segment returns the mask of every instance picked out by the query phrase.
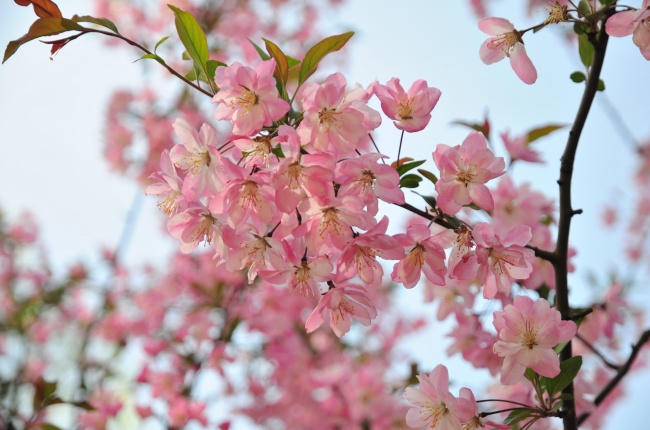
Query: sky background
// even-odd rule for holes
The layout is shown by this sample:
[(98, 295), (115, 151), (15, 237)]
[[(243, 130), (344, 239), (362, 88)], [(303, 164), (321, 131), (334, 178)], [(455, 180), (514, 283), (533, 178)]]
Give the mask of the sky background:
[[(76, 261), (94, 262), (101, 247), (115, 248), (135, 198), (143, 192), (133, 181), (111, 174), (102, 156), (107, 101), (116, 89), (142, 86), (142, 65), (131, 63), (140, 56), (129, 48), (108, 48), (100, 36), (90, 34), (66, 46), (51, 62), (48, 47), (35, 41), (23, 46), (0, 70), (0, 207), (12, 218), (27, 210), (34, 214), (41, 228), (42, 238), (57, 271)], [(478, 49), (487, 36), (479, 31), (467, 1), (351, 1), (326, 16), (325, 34), (354, 30), (356, 34), (342, 53), (349, 61), (343, 69), (350, 84), (384, 83), (397, 76), (405, 87), (420, 78), (443, 91), (428, 129), (405, 137), (402, 155), (429, 160), (424, 167), (435, 170), (430, 154), (438, 143), (460, 144), (469, 131), (450, 122), (460, 119), (479, 122), (488, 111), (497, 155), (506, 155), (496, 133), (508, 129), (515, 135), (547, 123), (572, 123), (584, 85), (571, 82), (568, 75), (582, 69), (576, 47), (567, 42), (558, 27), (525, 36), (526, 48), (540, 76), (532, 87), (519, 82), (506, 60), (488, 67), (479, 60)], [(573, 188), (574, 207), (585, 210), (572, 224), (571, 243), (577, 250), (576, 274), (571, 277), (572, 305), (589, 300), (588, 273), (604, 280), (610, 271), (629, 269), (622, 256), (624, 235), (603, 230), (601, 219), (603, 204), (620, 207), (623, 220), (629, 216), (634, 190), (630, 177), (635, 165), (634, 153), (614, 127), (601, 95), (597, 96), (578, 149)], [(650, 62), (645, 61), (630, 38), (611, 40), (602, 76), (608, 88), (604, 94), (619, 113), (637, 140), (649, 139)], [(147, 263), (162, 268), (176, 245), (162, 230), (155, 198), (144, 198), (123, 260), (132, 265)], [(559, 162), (568, 130), (537, 141), (546, 165), (516, 165), (514, 179), (528, 182), (556, 199)], [(625, 384), (633, 396), (610, 415), (605, 428), (616, 429), (623, 423), (650, 422), (647, 397), (650, 392), (650, 372), (646, 371)], [(3, 50), (7, 43), (23, 35), (34, 18), (32, 11), (5, 0), (0, 5), (0, 44)], [(429, 338), (412, 340), (411, 346), (425, 342), (429, 347), (415, 352), (423, 361), (453, 363), (460, 382), (475, 380), (467, 365), (445, 357), (446, 341), (438, 333)], [(519, 29), (544, 20), (543, 10), (528, 16), (518, 1), (497, 1), (492, 15), (508, 17)], [(400, 133), (385, 119), (376, 139), (381, 151), (395, 158)], [(58, 0), (64, 16), (93, 13), (90, 0)], [(650, 276), (646, 269), (635, 272), (639, 287), (634, 301), (650, 306)], [(417, 288), (404, 294), (404, 308), (419, 306), (421, 293)], [(396, 233), (399, 221), (408, 218), (403, 211), (391, 208), (388, 212)], [(420, 205), (418, 196), (407, 196), (409, 202)]]

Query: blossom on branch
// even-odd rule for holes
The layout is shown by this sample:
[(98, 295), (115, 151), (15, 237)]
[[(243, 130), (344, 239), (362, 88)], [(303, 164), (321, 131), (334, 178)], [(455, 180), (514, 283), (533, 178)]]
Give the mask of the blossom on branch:
[(560, 364), (558, 354), (552, 349), (559, 344), (568, 342), (575, 336), (577, 328), (573, 321), (563, 321), (559, 311), (550, 307), (550, 303), (541, 297), (535, 301), (526, 296), (515, 296), (513, 305), (506, 305), (503, 312), (494, 312), (494, 319), (493, 323), (499, 334), (499, 340), (494, 345), (494, 352), (504, 359), (501, 377), (502, 384), (510, 385), (523, 380), (525, 369), (530, 368), (540, 375), (551, 378), (557, 376), (560, 372)]
[(440, 178), (435, 185), (438, 194), (437, 203), (441, 210), (449, 215), (454, 215), (460, 210), (462, 206), (474, 203), (480, 208), (486, 210), (492, 210), (494, 206), (493, 199), (489, 190), (484, 184), (493, 179), (504, 174), (505, 163), (503, 158), (497, 157), (488, 149), (486, 140), (483, 134), (475, 131), (469, 134), (465, 139), (462, 144), (454, 147), (442, 144), (438, 145), (433, 155), (434, 162), (440, 170)]
[(372, 88), (375, 95), (380, 99), (383, 112), (391, 119), (393, 120), (396, 127), (407, 132), (415, 132), (420, 131), (427, 126), (431, 118), (431, 112), (437, 103), (441, 95), (441, 91), (433, 87), (428, 87), (426, 80), (419, 80), (415, 81), (409, 90), (405, 92), (398, 78), (392, 78), (385, 86), (375, 83)]
[(528, 56), (525, 49), (522, 38), (522, 34), (516, 30), (511, 22), (503, 18), (490, 17), (482, 19), (478, 24), (479, 29), (483, 32), (493, 37), (489, 38), (481, 45), (479, 53), (482, 61), (486, 64), (491, 64), (499, 61), (506, 57), (510, 59), (511, 66), (519, 78), (526, 84), (533, 84), (537, 79), (537, 73), (535, 68)]
[(641, 8), (637, 10), (628, 10), (617, 13), (612, 16), (607, 20), (605, 30), (610, 36), (619, 37), (624, 37), (633, 34), (633, 42), (640, 50), (646, 60), (650, 60), (650, 0), (644, 0)]
[(219, 67), (216, 72), (215, 82), (221, 90), (213, 97), (213, 102), (219, 103), (215, 112), (217, 120), (230, 120), (233, 125), (233, 134), (241, 136), (250, 136), (258, 133), (265, 126), (270, 126), (288, 112), (290, 108), (288, 102), (279, 98), (275, 80), (272, 76), (277, 65), (273, 59), (261, 63), (254, 69), (244, 66), (237, 62), (228, 67)]

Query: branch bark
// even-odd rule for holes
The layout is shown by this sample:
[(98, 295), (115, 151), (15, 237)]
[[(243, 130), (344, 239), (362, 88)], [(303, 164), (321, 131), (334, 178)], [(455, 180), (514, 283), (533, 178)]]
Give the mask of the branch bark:
[[(571, 184), (576, 152), (580, 138), (597, 90), (608, 41), (608, 36), (605, 30), (605, 23), (610, 13), (602, 22), (594, 44), (595, 52), (593, 61), (586, 84), (586, 87), (561, 160), (560, 176), (558, 181), (559, 189), (559, 220), (557, 242), (553, 260), (556, 284), (556, 305), (564, 320), (571, 320), (571, 308), (569, 304), (568, 269), (568, 253), (570, 229), (572, 217), (580, 212), (572, 209), (571, 192)], [(563, 408), (564, 412), (563, 418), (564, 430), (576, 430), (578, 426), (574, 401), (565, 399)], [(565, 361), (572, 357), (572, 350), (571, 341), (560, 353), (560, 361)], [(570, 383), (563, 391), (567, 399), (573, 399), (573, 383)]]

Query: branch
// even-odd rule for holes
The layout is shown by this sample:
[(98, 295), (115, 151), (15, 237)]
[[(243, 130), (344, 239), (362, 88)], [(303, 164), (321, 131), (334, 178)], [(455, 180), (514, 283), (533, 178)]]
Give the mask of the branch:
[(620, 366), (614, 364), (605, 358), (603, 354), (592, 344), (579, 334), (576, 334), (576, 338), (582, 343), (590, 350), (601, 359), (604, 364), (608, 367), (616, 371), (620, 371)]
[(435, 216), (430, 213), (417, 208), (407, 203), (403, 203), (405, 204), (397, 205), (415, 214), (420, 216), (441, 226), (450, 229), (455, 230), (460, 226), (455, 226), (446, 220), (442, 218)]
[[(624, 365), (620, 367), (620, 369), (614, 377), (601, 391), (595, 398), (594, 403), (596, 406), (600, 405), (619, 383), (622, 379), (629, 371), (638, 354), (646, 342), (650, 341), (650, 329), (647, 329), (641, 336), (636, 344), (632, 346), (632, 351), (628, 359)], [(590, 412), (584, 412), (579, 418), (577, 422), (579, 426), (590, 416)]]
[(534, 251), (536, 257), (548, 261), (552, 263), (554, 263), (555, 259), (556, 259), (556, 255), (552, 252), (541, 249), (531, 245), (526, 245), (525, 247)]
[[(129, 39), (119, 34), (101, 30), (88, 28), (82, 32), (85, 33), (98, 33), (112, 37), (120, 39), (133, 46), (150, 55), (155, 55), (155, 54), (136, 42)], [(169, 66), (166, 63), (162, 62), (161, 65), (167, 69), (170, 73), (197, 90), (210, 97), (213, 97), (214, 95), (192, 82), (185, 78), (185, 77)]]
[[(578, 213), (572, 208), (571, 197), (571, 184), (574, 164), (579, 140), (596, 93), (605, 56), (608, 40), (608, 36), (604, 29), (608, 17), (613, 13), (613, 8), (604, 18), (594, 44), (595, 54), (581, 102), (561, 160), (560, 176), (558, 181), (559, 189), (559, 218), (557, 242), (553, 264), (555, 269), (557, 310), (561, 313), (563, 321), (571, 319), (571, 309), (569, 303), (568, 272), (568, 251), (570, 227), (572, 217)], [(577, 422), (574, 401), (569, 399), (573, 399), (573, 383), (571, 383), (562, 391), (566, 398), (563, 408), (565, 414), (563, 418), (564, 430), (577, 430)], [(561, 361), (565, 361), (573, 356), (570, 341), (560, 354)]]

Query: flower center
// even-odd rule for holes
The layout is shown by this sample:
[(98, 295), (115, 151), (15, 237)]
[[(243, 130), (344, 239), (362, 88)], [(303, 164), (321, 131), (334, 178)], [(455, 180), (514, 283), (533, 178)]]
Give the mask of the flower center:
[(172, 189), (167, 195), (161, 202), (157, 204), (158, 208), (168, 215), (175, 213), (178, 207), (176, 200), (181, 194), (181, 193)]
[(179, 167), (187, 172), (188, 174), (197, 175), (203, 167), (209, 166), (211, 159), (209, 153), (206, 151), (196, 153), (188, 152), (184, 155), (181, 163), (179, 163)]
[(339, 210), (334, 207), (328, 207), (322, 210), (323, 214), (319, 231), (321, 237), (324, 237), (325, 231), (329, 230), (335, 235), (340, 235), (345, 227), (339, 218)]
[(398, 112), (397, 117), (401, 120), (407, 120), (413, 118), (412, 113), (412, 102), (407, 95), (404, 95), (398, 104)]
[(259, 187), (257, 183), (249, 180), (243, 183), (241, 187), (239, 198), (237, 200), (238, 205), (243, 208), (257, 206), (259, 198), (259, 193), (258, 191)]
[(242, 85), (240, 86), (243, 90), (237, 98), (233, 101), (231, 103), (232, 110), (238, 107), (245, 111), (244, 115), (248, 113), (253, 107), (259, 103), (259, 96), (254, 92)]
[(193, 242), (197, 242), (204, 241), (208, 244), (211, 244), (213, 231), (213, 226), (217, 223), (216, 219), (209, 214), (201, 214), (201, 221), (197, 227), (193, 231), (191, 237)]
[(490, 49), (499, 49), (503, 50), (506, 56), (510, 57), (510, 52), (515, 45), (519, 42), (523, 43), (520, 34), (516, 30), (512, 30), (514, 31), (498, 35), (490, 42)]
[(467, 169), (462, 169), (457, 173), (456, 178), (459, 182), (462, 182), (466, 187), (468, 183), (472, 183), (474, 179), (475, 174), (473, 172), (471, 168)]
[(517, 335), (519, 336), (521, 345), (530, 349), (537, 345), (536, 337), (538, 330), (535, 326), (533, 322), (530, 318), (524, 318), (522, 323), (517, 324)]
[(369, 170), (364, 170), (360, 176), (354, 181), (356, 182), (363, 188), (363, 192), (366, 192), (368, 188), (372, 188), (373, 183), (376, 178), (373, 172)]
[(294, 274), (294, 283), (292, 283), (293, 289), (299, 292), (303, 297), (308, 298), (314, 295), (313, 291), (308, 282), (312, 279), (311, 270), (306, 262), (302, 262), (300, 267), (297, 268)]
[(334, 108), (323, 108), (318, 115), (319, 120), (319, 124), (324, 124), (328, 130), (331, 126), (338, 127), (339, 120), (338, 115), (341, 113)]

